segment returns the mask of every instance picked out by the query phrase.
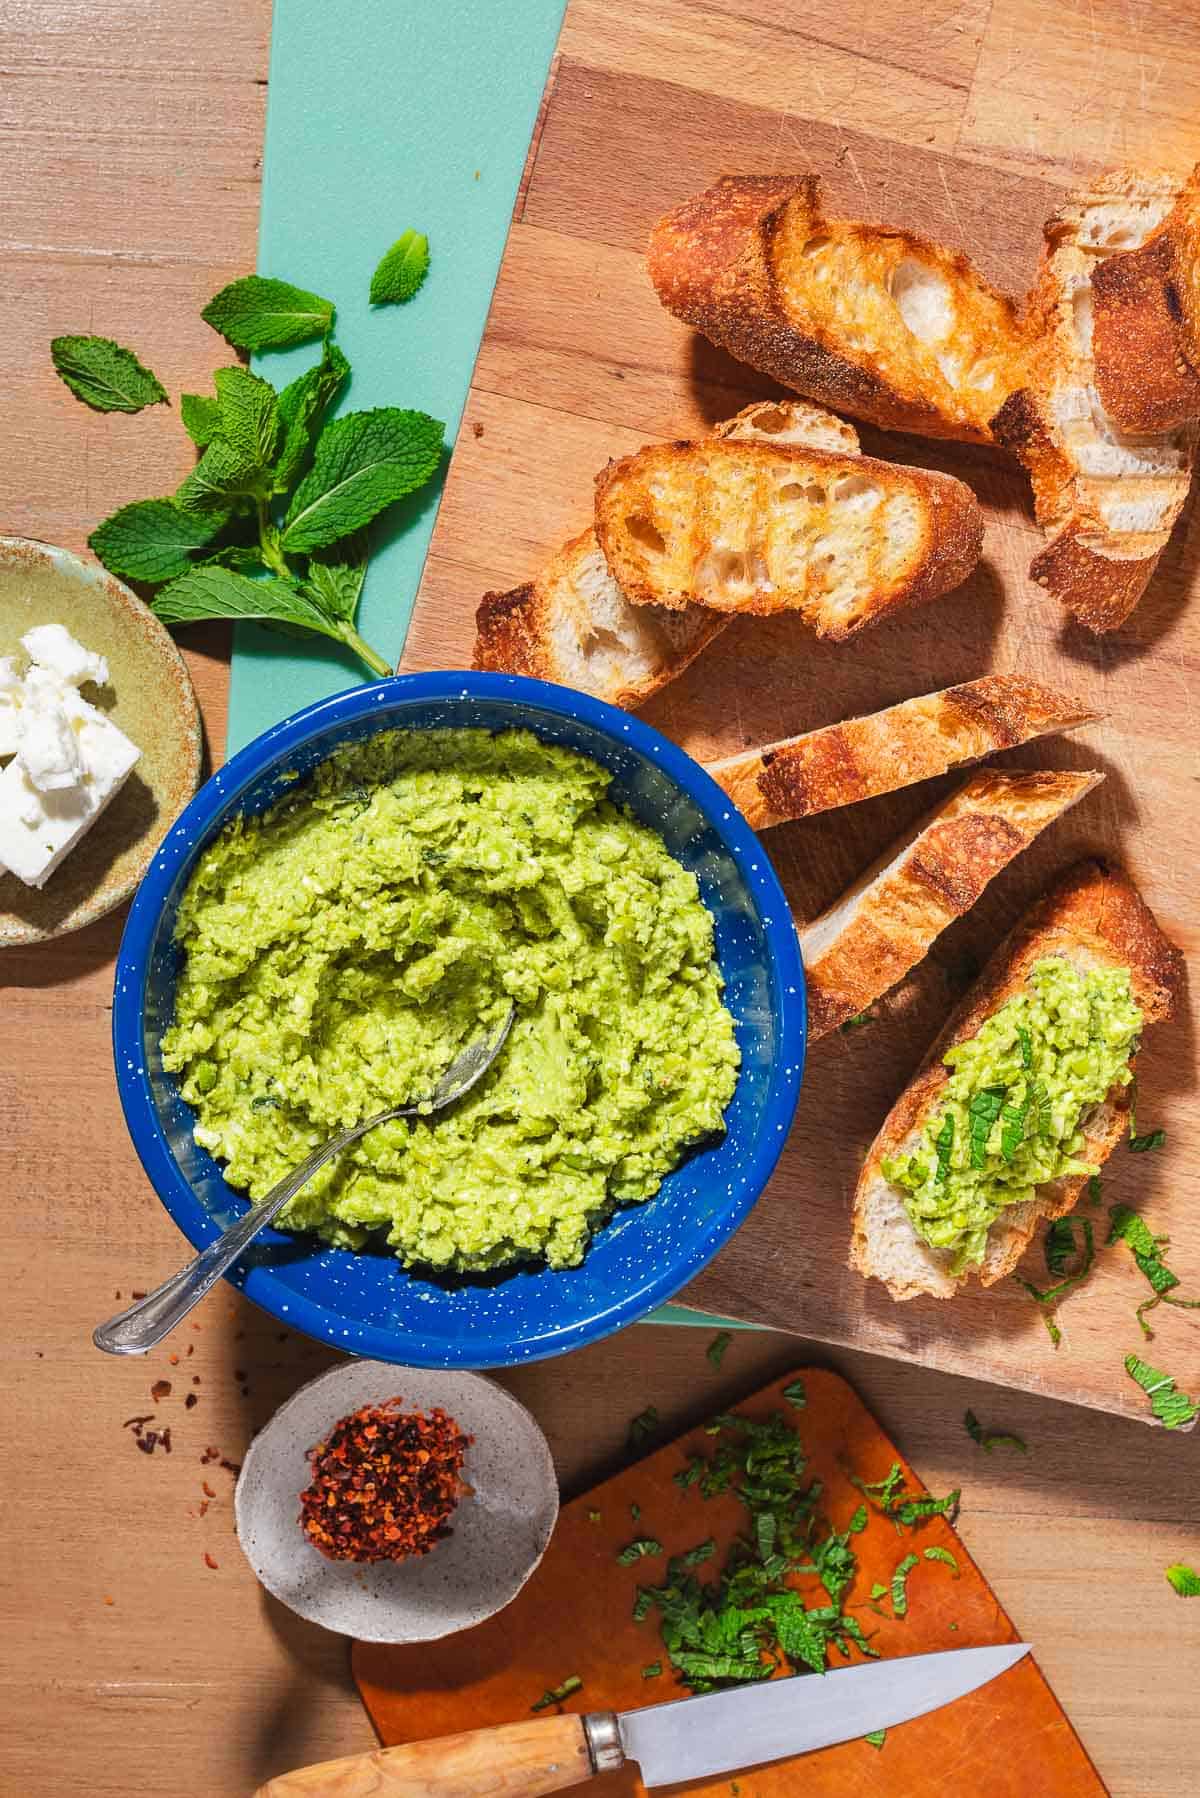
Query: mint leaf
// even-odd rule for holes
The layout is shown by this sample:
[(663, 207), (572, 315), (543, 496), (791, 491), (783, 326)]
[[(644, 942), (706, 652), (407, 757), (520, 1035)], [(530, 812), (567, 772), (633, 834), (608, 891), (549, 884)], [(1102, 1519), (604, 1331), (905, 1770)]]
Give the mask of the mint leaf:
[(633, 1540), (617, 1554), (616, 1558), (619, 1565), (630, 1566), (642, 1558), (660, 1556), (664, 1551), (662, 1543), (653, 1538), (646, 1537)]
[(437, 469), (442, 449), (444, 425), (423, 413), (393, 408), (383, 408), (347, 415), (326, 426), (317, 441), (313, 465), (292, 496), (280, 544), (285, 552), (303, 552), (331, 544), (368, 524), (386, 506), (423, 485)]
[(350, 373), (350, 365), (336, 344), (326, 338), (321, 362), (298, 377), (279, 394), (279, 416), (284, 432), (284, 441), (275, 469), (275, 492), (287, 492), (298, 478), (305, 464), (321, 415)]
[(175, 504), (187, 512), (209, 512), (217, 508), (228, 508), (229, 503), (254, 496), (261, 473), (260, 467), (220, 437), (216, 437), (205, 449), (198, 463), (176, 491)]
[(964, 1416), (964, 1426), (971, 1438), (990, 1454), (996, 1448), (1002, 1446), (1012, 1447), (1022, 1453), (1028, 1454), (1028, 1446), (1020, 1436), (1010, 1433), (985, 1432), (973, 1411), (968, 1408)]
[(1175, 1592), (1181, 1597), (1200, 1596), (1200, 1574), (1186, 1564), (1174, 1564), (1166, 1569), (1165, 1576)]
[(1166, 1142), (1166, 1129), (1158, 1128), (1143, 1134), (1131, 1134), (1129, 1144), (1131, 1152), (1139, 1153), (1156, 1150), (1164, 1146)]
[(201, 518), (182, 511), (169, 499), (152, 499), (128, 504), (103, 521), (91, 534), (87, 543), (106, 568), (117, 575), (153, 583), (169, 581), (195, 567), (197, 559), (193, 552), (204, 548), (228, 521), (225, 513), (211, 513)]
[(721, 1331), (711, 1340), (706, 1349), (706, 1357), (713, 1367), (719, 1369), (721, 1365), (726, 1352), (732, 1341), (732, 1334), (728, 1331)]
[(1145, 1320), (1146, 1313), (1154, 1309), (1162, 1302), (1184, 1309), (1200, 1309), (1200, 1299), (1185, 1299), (1174, 1296), (1174, 1289), (1180, 1285), (1180, 1279), (1166, 1264), (1163, 1256), (1170, 1239), (1166, 1236), (1154, 1236), (1139, 1214), (1120, 1204), (1110, 1207), (1111, 1226), (1108, 1241), (1124, 1240), (1133, 1253), (1136, 1264), (1151, 1286), (1153, 1295), (1138, 1306), (1135, 1314), (1145, 1339), (1152, 1340), (1154, 1333)]
[(1049, 1223), (1043, 1245), (1044, 1256), (1048, 1272), (1057, 1279), (1065, 1274), (1068, 1261), (1076, 1251), (1073, 1217), (1056, 1218)]
[(278, 396), (271, 384), (239, 366), (219, 368), (214, 376), (219, 408), (219, 435), (249, 463), (258, 468), (265, 468), (274, 461), (279, 435)]
[(802, 1378), (797, 1378), (782, 1389), (782, 1395), (793, 1408), (802, 1409), (806, 1407), (806, 1389)]
[(392, 245), (379, 262), (371, 281), (369, 297), (372, 304), (403, 303), (412, 298), (423, 283), (429, 267), (429, 245), (425, 235), (409, 229)]
[(59, 336), (51, 341), (51, 356), (55, 369), (74, 395), (96, 411), (136, 413), (148, 406), (167, 402), (168, 397), (157, 377), (142, 364), (133, 352), (106, 338), (93, 336)]
[(922, 1550), (925, 1560), (936, 1561), (950, 1566), (957, 1578), (959, 1571), (957, 1559), (952, 1552), (939, 1546), (930, 1546)]
[(152, 609), (164, 623), (177, 625), (212, 619), (250, 619), (283, 624), (342, 640), (336, 627), (295, 586), (276, 578), (257, 580), (216, 565), (194, 569), (161, 590), (152, 600)]
[(353, 622), (367, 569), (368, 551), (366, 534), (363, 530), (327, 549), (314, 552), (309, 560), (306, 586), (325, 612), (332, 617)]
[(893, 1613), (899, 1619), (907, 1614), (908, 1602), (906, 1586), (908, 1575), (918, 1564), (918, 1557), (913, 1553), (909, 1553), (899, 1562), (892, 1576), (890, 1590)]
[(218, 432), (220, 421), (220, 408), (217, 400), (207, 396), (185, 393), (180, 396), (180, 414), (182, 423), (195, 444), (203, 449)]
[(1131, 1353), (1125, 1359), (1125, 1367), (1128, 1374), (1150, 1397), (1152, 1413), (1168, 1429), (1178, 1429), (1200, 1415), (1200, 1405), (1178, 1390), (1174, 1379), (1151, 1367)]
[(327, 333), (334, 320), (334, 304), (282, 280), (253, 275), (234, 281), (218, 292), (203, 310), (200, 316), (236, 348), (257, 351), (299, 344)]
[(864, 1742), (876, 1749), (881, 1749), (885, 1744), (887, 1733), (887, 1729), (880, 1729), (868, 1733), (862, 1738)]

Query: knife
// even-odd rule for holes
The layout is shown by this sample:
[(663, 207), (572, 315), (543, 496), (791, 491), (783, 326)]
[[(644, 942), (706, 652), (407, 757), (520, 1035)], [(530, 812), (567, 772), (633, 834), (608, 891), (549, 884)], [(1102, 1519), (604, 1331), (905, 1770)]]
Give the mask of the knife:
[(255, 1798), (538, 1798), (637, 1761), (646, 1787), (707, 1778), (818, 1749), (907, 1721), (947, 1704), (1000, 1675), (1030, 1651), (1020, 1643), (911, 1656), (882, 1663), (865, 1663), (815, 1676), (786, 1678), (622, 1713), (563, 1714), (407, 1744), (317, 1765), (275, 1778), (260, 1788)]

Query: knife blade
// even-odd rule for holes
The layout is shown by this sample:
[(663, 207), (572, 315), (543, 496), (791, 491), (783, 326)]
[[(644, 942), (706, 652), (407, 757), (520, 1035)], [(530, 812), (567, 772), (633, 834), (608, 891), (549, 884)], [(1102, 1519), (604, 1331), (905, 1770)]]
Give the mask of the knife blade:
[(819, 1675), (780, 1679), (620, 1714), (615, 1721), (623, 1756), (638, 1762), (647, 1787), (707, 1777), (811, 1751), (901, 1723), (946, 1705), (998, 1676), (1029, 1652), (1029, 1644), (1020, 1643), (933, 1653), (847, 1667)]

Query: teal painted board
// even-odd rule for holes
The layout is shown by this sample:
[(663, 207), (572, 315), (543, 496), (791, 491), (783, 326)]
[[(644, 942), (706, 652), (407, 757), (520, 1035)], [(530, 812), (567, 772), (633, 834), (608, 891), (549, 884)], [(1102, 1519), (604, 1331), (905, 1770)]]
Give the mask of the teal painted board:
[[(270, 65), (258, 265), (260, 273), (288, 279), (336, 303), (336, 336), (354, 371), (337, 411), (392, 405), (415, 407), (444, 420), (452, 444), (463, 408), (566, 0), (457, 0), (447, 5), (401, 0), (351, 0), (334, 10), (323, 0), (275, 0)], [(230, 754), (281, 718), (358, 680), (364, 672), (356, 660), (310, 639), (302, 648), (257, 626), (238, 626), (234, 638), (228, 732)], [(394, 665), (400, 656), (436, 515), (441, 486), (431, 487), (391, 510), (384, 532), (376, 532), (357, 625), (364, 638)], [(382, 252), (410, 226), (429, 235), (430, 274), (417, 296), (403, 306), (370, 307), (369, 280)], [(316, 345), (257, 357), (256, 366), (279, 387), (319, 357)], [(721, 1326), (729, 1322), (669, 1305), (651, 1321)]]
[[(336, 302), (336, 336), (354, 371), (338, 411), (389, 405), (416, 407), (444, 420), (452, 444), (464, 403), (564, 8), (564, 0), (368, 0), (275, 0), (258, 262), (260, 273), (287, 278)], [(357, 681), (365, 672), (354, 657), (310, 640), (302, 647), (253, 625), (235, 632), (228, 735), (230, 753), (288, 714)], [(432, 487), (395, 507), (375, 541), (358, 624), (363, 637), (394, 665), (400, 656), (441, 492)], [(404, 306), (370, 307), (369, 279), (382, 253), (409, 227), (426, 232), (431, 246), (430, 274), (419, 294)], [(256, 367), (279, 386), (318, 357), (311, 347), (257, 357)]]

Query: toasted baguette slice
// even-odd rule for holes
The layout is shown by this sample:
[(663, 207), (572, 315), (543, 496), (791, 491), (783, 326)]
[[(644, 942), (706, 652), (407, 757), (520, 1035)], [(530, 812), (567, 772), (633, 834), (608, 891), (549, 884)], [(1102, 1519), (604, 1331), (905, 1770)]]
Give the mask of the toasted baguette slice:
[(992, 423), (996, 437), (1020, 457), (1032, 478), (1037, 518), (1050, 540), (1030, 565), (1030, 577), (1055, 595), (1080, 622), (1097, 633), (1115, 629), (1129, 616), (1145, 589), (1188, 494), (1195, 435), (1193, 426), (1151, 437), (1124, 436), (1104, 410), (1096, 386), (1092, 328), (1094, 275), (1112, 248), (1141, 244), (1169, 211), (1178, 187), (1170, 178), (1122, 172), (1102, 178), (1093, 189), (1072, 196), (1046, 226), (1046, 247), (1029, 310), (1038, 345), (1030, 360), (1028, 384), (1010, 395)]
[(766, 614), (796, 609), (821, 636), (842, 639), (898, 609), (924, 603), (960, 584), (976, 565), (982, 542), (982, 517), (971, 489), (950, 477), (856, 456), (772, 444), (711, 440), (650, 446), (610, 464), (596, 481), (596, 532), (608, 566), (630, 601), (679, 609), (700, 604), (722, 612)]
[(756, 829), (841, 807), (928, 779), (1024, 742), (1094, 721), (1104, 715), (1080, 699), (1020, 675), (996, 675), (901, 702), (896, 706), (710, 763), (709, 770)]
[(1096, 386), (1104, 409), (1124, 433), (1161, 434), (1200, 418), (1200, 167), (1196, 165), (1171, 210), (1141, 247), (1110, 255), (1100, 262), (1093, 273), (1093, 331)]
[[(561, 548), (535, 580), (510, 591), (485, 593), (476, 614), (477, 633), (472, 666), (481, 670), (522, 674), (571, 686), (626, 708), (636, 707), (680, 674), (729, 622), (717, 613), (696, 608), (682, 613), (630, 604), (611, 574), (591, 528)], [(804, 401), (758, 402), (715, 427), (715, 436), (817, 446), (857, 455), (859, 438), (851, 425)]]
[[(950, 1075), (942, 1059), (948, 1047), (973, 1037), (992, 1014), (1021, 992), (1036, 961), (1048, 956), (1065, 958), (1080, 971), (1116, 967), (1129, 969), (1133, 995), (1148, 1025), (1167, 1017), (1183, 978), (1182, 957), (1165, 936), (1125, 874), (1086, 861), (1073, 867), (1004, 942), (938, 1037), (918, 1073), (892, 1109), (869, 1152), (856, 1189), (850, 1263), (865, 1275), (884, 1280), (893, 1298), (905, 1300), (922, 1294), (950, 1298), (972, 1273), (989, 1286), (1013, 1270), (1041, 1219), (1062, 1216), (1075, 1205), (1084, 1182), (1082, 1175), (1048, 1182), (1032, 1201), (1007, 1208), (992, 1226), (982, 1266), (954, 1277), (948, 1257), (925, 1243), (912, 1228), (900, 1192), (882, 1174), (882, 1159), (912, 1151), (924, 1120), (937, 1109)], [(1116, 1087), (1082, 1124), (1085, 1156), (1099, 1166), (1127, 1130), (1132, 1089)]]
[(883, 854), (833, 906), (798, 932), (806, 971), (809, 1041), (816, 1040), (870, 1006), (924, 958), (936, 937), (975, 904), (990, 881), (1050, 824), (1103, 780), (1101, 772), (1007, 772), (990, 769), (980, 771)]
[(664, 216), (654, 228), (649, 247), (649, 274), (665, 308), (743, 361), (820, 403), (887, 428), (967, 441), (989, 441), (989, 421), (1018, 381), (1025, 337), (1015, 304), (990, 287), (963, 256), (909, 232), (824, 217), (818, 178), (812, 175), (768, 177), (727, 176)]
[(477, 612), (473, 668), (527, 675), (574, 687), (627, 709), (636, 707), (676, 676), (725, 628), (727, 619), (699, 607), (680, 613), (657, 606), (631, 606), (612, 576), (591, 528), (560, 548), (535, 581), (505, 593), (485, 593)]

